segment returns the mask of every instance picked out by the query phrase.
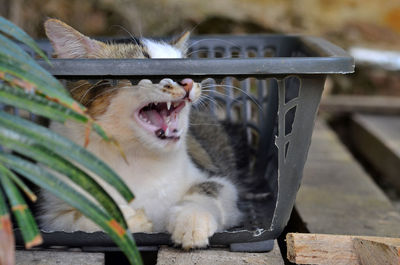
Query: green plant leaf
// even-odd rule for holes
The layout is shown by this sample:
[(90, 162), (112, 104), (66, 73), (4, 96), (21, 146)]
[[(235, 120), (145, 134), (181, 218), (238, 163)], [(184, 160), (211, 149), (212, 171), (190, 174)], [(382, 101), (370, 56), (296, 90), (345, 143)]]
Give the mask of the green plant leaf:
[(97, 123), (93, 122), (89, 116), (78, 113), (71, 109), (46, 98), (37, 94), (27, 93), (21, 89), (16, 88), (4, 83), (0, 83), (0, 102), (17, 107), (21, 109), (24, 109), (32, 113), (60, 122), (64, 122), (69, 119), (79, 122), (83, 122), (84, 123), (90, 121), (92, 125), (92, 129), (104, 140), (108, 142), (112, 142), (113, 144), (118, 145), (113, 140)]
[(15, 61), (21, 62), (29, 66), (31, 73), (42, 78), (47, 82), (49, 86), (51, 86), (55, 89), (59, 90), (62, 93), (67, 95), (68, 94), (65, 89), (56, 78), (55, 78), (48, 72), (44, 69), (34, 60), (22, 49), (16, 44), (2, 35), (0, 33), (0, 54), (4, 56), (4, 58), (10, 58)]
[(30, 248), (37, 245), (40, 245), (43, 241), (36, 223), (31, 212), (28, 207), (24, 199), (16, 186), (9, 176), (10, 176), (10, 172), (7, 168), (0, 164), (0, 182), (9, 200), (13, 214), (16, 219), (24, 240), (26, 248)]
[(6, 153), (0, 152), (0, 161), (18, 173), (24, 176), (37, 185), (47, 190), (77, 209), (107, 232), (125, 254), (131, 263), (132, 264), (142, 264), (140, 256), (131, 234), (118, 224), (118, 222), (93, 203), (80, 193), (75, 190), (69, 185), (48, 172), (44, 169), (26, 160)]
[[(3, 166), (3, 170), (8, 171), (7, 173), (9, 178), (11, 178), (16, 185), (20, 188), (31, 201), (34, 202), (37, 200), (37, 197), (31, 189), (15, 174), (11, 171), (6, 168), (5, 169), (3, 165), (0, 164), (0, 168), (2, 168)], [(5, 145), (2, 146), (5, 147)]]
[(39, 145), (52, 150), (59, 155), (70, 159), (77, 162), (94, 173), (113, 186), (125, 199), (129, 203), (135, 198), (129, 188), (125, 184), (116, 173), (103, 162), (86, 150), (73, 142), (43, 127), (18, 117), (8, 114), (3, 111), (0, 111), (0, 126), (18, 132), (34, 141)]
[(0, 188), (0, 264), (9, 265), (15, 265), (15, 243), (11, 220), (7, 204), (6, 204), (2, 190)]
[(27, 93), (21, 89), (14, 88), (4, 83), (0, 83), (0, 102), (20, 108), (26, 110), (30, 112), (59, 122), (64, 122), (69, 119), (80, 122), (86, 122), (89, 120), (87, 116), (78, 113), (69, 108), (66, 107), (39, 95), (30, 93)]
[(30, 157), (34, 158), (36, 162), (39, 162), (56, 171), (68, 177), (91, 196), (97, 200), (107, 211), (114, 218), (126, 229), (127, 225), (123, 216), (118, 206), (114, 201), (98, 183), (82, 170), (77, 167), (73, 164), (47, 149), (39, 145), (35, 144), (35, 142), (16, 132), (0, 126), (0, 143), (2, 146)]
[[(46, 79), (42, 79), (42, 77), (31, 73), (34, 72), (30, 66), (22, 62), (18, 62), (18, 61), (12, 58), (8, 58), (1, 54), (0, 55), (0, 75), (2, 71), (3, 74), (0, 79), (4, 79), (10, 83), (24, 88), (27, 92), (28, 91), (34, 92), (36, 90), (46, 95), (47, 97), (57, 101), (69, 107), (78, 112), (83, 114), (86, 109), (75, 101), (66, 93), (56, 89), (47, 83)], [(18, 79), (25, 80), (26, 85), (22, 86)], [(7, 73), (10, 75), (19, 78), (17, 79), (8, 77), (3, 73)]]
[(4, 18), (0, 16), (0, 31), (27, 45), (28, 46), (32, 49), (41, 57), (47, 62), (50, 63), (47, 57), (43, 52), (37, 45), (33, 39), (17, 26), (11, 22)]

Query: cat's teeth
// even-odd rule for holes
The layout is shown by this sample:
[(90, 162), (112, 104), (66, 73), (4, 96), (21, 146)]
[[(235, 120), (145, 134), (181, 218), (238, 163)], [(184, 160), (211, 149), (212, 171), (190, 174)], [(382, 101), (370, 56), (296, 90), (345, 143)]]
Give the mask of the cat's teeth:
[(169, 128), (168, 126), (165, 132), (165, 136), (166, 134), (168, 137), (169, 133)]
[(154, 105), (157, 106), (158, 104), (158, 102), (154, 102)]
[(171, 104), (171, 102), (167, 102), (167, 109), (170, 110)]
[(173, 106), (175, 107), (175, 108), (179, 106), (180, 102), (175, 102)]

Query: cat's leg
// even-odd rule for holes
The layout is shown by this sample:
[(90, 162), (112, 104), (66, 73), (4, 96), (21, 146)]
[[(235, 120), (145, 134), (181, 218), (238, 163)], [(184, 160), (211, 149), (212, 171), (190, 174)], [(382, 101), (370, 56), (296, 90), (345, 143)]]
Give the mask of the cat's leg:
[(153, 230), (153, 225), (151, 221), (148, 218), (143, 208), (139, 209), (134, 209), (131, 207), (127, 205), (119, 205), (120, 208), (124, 216), (127, 223), (128, 227), (131, 232), (152, 232)]
[(167, 230), (171, 233), (173, 242), (180, 245), (185, 249), (198, 248), (206, 247), (209, 243), (208, 238), (213, 235), (216, 231), (220, 231), (236, 224), (240, 218), (240, 213), (237, 207), (238, 192), (236, 188), (228, 179), (213, 177), (200, 182), (194, 183), (187, 191), (180, 202), (171, 209), (167, 225)]
[[(68, 232), (81, 231), (90, 232), (103, 231), (100, 227), (76, 209), (50, 193), (46, 191), (41, 191), (41, 202), (39, 219), (41, 228), (46, 231), (63, 231)], [(143, 209), (136, 210), (127, 205), (119, 205), (131, 232), (151, 232), (153, 227), (152, 223), (147, 217)]]
[(82, 213), (77, 210), (69, 205), (56, 198), (54, 199), (58, 200), (57, 204), (57, 208), (49, 209), (42, 213), (39, 217), (41, 229), (45, 231), (59, 231), (72, 232), (77, 231), (94, 232), (103, 230), (99, 226), (89, 219), (85, 217)]

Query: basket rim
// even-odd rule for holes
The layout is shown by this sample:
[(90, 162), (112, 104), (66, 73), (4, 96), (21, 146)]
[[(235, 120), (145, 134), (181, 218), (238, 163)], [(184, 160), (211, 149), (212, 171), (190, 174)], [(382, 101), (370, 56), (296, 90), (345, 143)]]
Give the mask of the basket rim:
[[(271, 40), (275, 43), (290, 41), (295, 41), (298, 46), (310, 56), (304, 57), (277, 57), (231, 58), (195, 59), (191, 58), (185, 59), (51, 59), (52, 67), (43, 60), (38, 60), (39, 64), (58, 78), (68, 77), (85, 78), (83, 77), (121, 79), (119, 78), (158, 77), (166, 76), (177, 77), (205, 76), (222, 77), (228, 76), (243, 77), (265, 77), (273, 75), (308, 74), (344, 74), (353, 73), (355, 67), (354, 58), (341, 48), (321, 38), (308, 36), (294, 35), (255, 34), (253, 35), (205, 35), (193, 37), (192, 41), (206, 40), (227, 41), (236, 41), (240, 43), (251, 41), (257, 41), (256, 47), (264, 46), (262, 41)], [(221, 46), (215, 43), (215, 47)], [(42, 44), (47, 43), (42, 40)]]

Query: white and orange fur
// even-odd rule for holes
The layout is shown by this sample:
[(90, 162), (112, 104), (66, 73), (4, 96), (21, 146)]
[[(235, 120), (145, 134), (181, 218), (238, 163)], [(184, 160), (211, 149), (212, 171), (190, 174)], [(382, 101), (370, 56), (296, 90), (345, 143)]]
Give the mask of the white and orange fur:
[[(197, 101), (201, 93), (201, 85), (188, 78), (177, 82), (167, 78), (156, 84), (148, 80), (141, 80), (138, 85), (133, 85), (128, 81), (121, 79), (116, 87), (109, 88), (108, 92), (92, 97), (89, 112), (102, 127), (116, 139), (126, 155), (127, 161), (122, 158), (118, 151), (114, 150), (98, 136), (92, 133), (88, 150), (104, 161), (117, 172), (136, 197), (132, 204), (128, 205), (115, 190), (97, 177), (93, 176), (115, 200), (120, 207), (132, 232), (170, 232), (174, 243), (186, 249), (204, 247), (208, 245), (208, 240), (214, 233), (238, 224), (240, 217), (240, 213), (237, 207), (238, 189), (228, 177), (212, 175), (199, 168), (188, 153), (188, 137), (189, 117), (192, 103)], [(107, 44), (88, 38), (57, 19), (48, 19), (45, 24), (46, 32), (53, 46), (56, 56), (62, 58), (183, 58), (189, 34), (185, 34), (174, 44), (143, 39), (141, 45), (131, 44)], [(90, 232), (101, 230), (98, 226), (71, 207), (48, 192), (43, 191), (41, 205), (42, 213), (40, 217), (42, 229), (49, 231), (63, 231), (70, 232), (79, 230)], [(155, 125), (146, 125), (140, 114), (144, 106), (153, 102), (171, 103), (177, 105), (184, 102), (184, 106), (179, 112), (173, 126), (174, 132), (168, 131), (160, 138), (152, 130)], [(69, 121), (64, 124), (51, 122), (50, 128), (60, 134), (67, 137), (77, 143), (83, 145), (86, 126)]]

